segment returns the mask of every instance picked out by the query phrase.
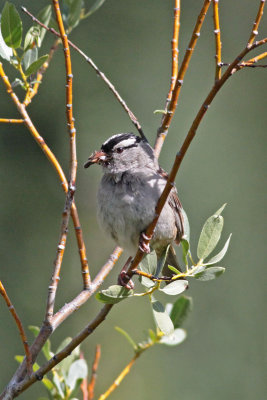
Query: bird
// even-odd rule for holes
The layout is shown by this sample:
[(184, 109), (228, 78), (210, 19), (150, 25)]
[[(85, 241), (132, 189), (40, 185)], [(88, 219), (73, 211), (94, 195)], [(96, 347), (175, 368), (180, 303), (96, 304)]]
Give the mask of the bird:
[(183, 209), (174, 185), (159, 217), (153, 236), (150, 242), (150, 246), (146, 246), (142, 238), (146, 229), (152, 221), (155, 215), (155, 208), (169, 176), (160, 166), (153, 150), (148, 141), (131, 133), (120, 133), (112, 136), (104, 142), (99, 150), (93, 152), (84, 165), (85, 169), (96, 163), (103, 167), (103, 175), (98, 189), (97, 200), (97, 213), (99, 224), (110, 237), (132, 257), (136, 254), (138, 247), (145, 253), (149, 253), (151, 249), (156, 251), (158, 261), (163, 256), (169, 247), (165, 268), (169, 264), (180, 270), (173, 244), (179, 244), (184, 233), (183, 220)]

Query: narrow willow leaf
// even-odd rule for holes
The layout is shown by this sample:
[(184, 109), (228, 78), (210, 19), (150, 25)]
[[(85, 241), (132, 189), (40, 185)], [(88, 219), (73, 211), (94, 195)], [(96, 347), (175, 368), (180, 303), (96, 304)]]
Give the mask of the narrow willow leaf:
[(27, 50), (24, 55), (22, 62), (25, 70), (27, 70), (31, 64), (37, 60), (38, 56), (38, 50), (35, 46), (34, 48), (30, 49)]
[(101, 291), (95, 295), (96, 299), (100, 301), (101, 302), (109, 304), (115, 304), (125, 299), (134, 295), (134, 291), (132, 290), (126, 289), (126, 288), (119, 285), (113, 285), (108, 288), (108, 289)]
[(208, 218), (203, 227), (200, 236), (197, 249), (197, 254), (200, 259), (205, 259), (213, 250), (216, 246), (220, 238), (223, 227), (223, 217), (218, 213), (223, 210), (224, 206), (219, 210), (215, 214)]
[(53, 374), (53, 382), (56, 387), (59, 397), (60, 396), (59, 398), (63, 399), (65, 398), (63, 389), (64, 387), (64, 383), (63, 383), (58, 375), (59, 374)]
[(150, 338), (153, 343), (156, 342), (157, 338), (157, 336), (155, 332), (151, 329), (148, 330), (149, 336)]
[(40, 331), (40, 328), (37, 326), (30, 325), (29, 327), (28, 325), (28, 329), (32, 332), (35, 337), (37, 337)]
[[(45, 25), (48, 26), (52, 15), (52, 9), (51, 5), (49, 5), (45, 7), (38, 13), (37, 18), (40, 21)], [(40, 40), (39, 42), (41, 47), (41, 45), (47, 31), (46, 30), (46, 29), (41, 27), (40, 30), (40, 37), (39, 35)]]
[(182, 239), (181, 242), (182, 249), (183, 253), (183, 260), (186, 266), (187, 264), (188, 266), (187, 254), (188, 256), (189, 249), (190, 247), (189, 243), (186, 239)]
[(163, 305), (158, 301), (153, 300), (152, 303), (152, 308), (154, 317), (156, 324), (160, 330), (161, 331), (166, 335), (170, 335), (174, 331), (174, 327), (172, 321), (169, 316), (165, 310)]
[(188, 218), (186, 213), (184, 209), (181, 210), (181, 211), (183, 218), (183, 226), (184, 230), (183, 239), (186, 239), (189, 243), (190, 241), (190, 227)]
[(178, 345), (183, 342), (186, 338), (186, 331), (183, 329), (178, 328), (177, 330), (176, 328), (172, 334), (163, 336), (160, 340), (159, 343), (170, 346), (174, 346)]
[(131, 337), (126, 331), (121, 328), (117, 326), (114, 328), (126, 338), (126, 339), (134, 349), (134, 351), (137, 347), (137, 345)]
[(12, 3), (6, 2), (2, 12), (1, 21), (1, 29), (2, 35), (6, 45), (14, 49), (18, 48), (20, 46), (22, 38), (22, 22), (16, 8)]
[(91, 15), (95, 12), (104, 4), (105, 0), (96, 0), (94, 4), (91, 6), (89, 10), (84, 17), (85, 18), (89, 17)]
[(202, 281), (207, 281), (212, 280), (218, 277), (224, 273), (225, 272), (225, 268), (224, 267), (214, 266), (216, 267), (211, 267), (207, 268), (203, 271), (193, 275), (194, 277), (195, 278)]
[(175, 280), (175, 281), (170, 283), (160, 290), (161, 291), (168, 295), (178, 295), (185, 291), (187, 289), (188, 285), (188, 281), (184, 280)]
[(48, 58), (48, 55), (44, 55), (38, 59), (29, 66), (25, 72), (25, 75), (28, 76), (37, 72), (39, 68), (43, 65)]
[(230, 234), (223, 248), (218, 254), (213, 257), (207, 262), (206, 261), (205, 265), (212, 265), (221, 261), (225, 255), (228, 249), (230, 241), (232, 234)]
[[(157, 267), (157, 258), (156, 253), (157, 252), (153, 251), (150, 253), (145, 255), (142, 260), (139, 266), (140, 270), (146, 273), (151, 275), (155, 275)], [(148, 288), (150, 288), (154, 286), (156, 282), (154, 282), (148, 278), (144, 277), (140, 277), (140, 281), (142, 285)]]
[(222, 211), (223, 211), (227, 204), (228, 203), (224, 203), (222, 207), (213, 214), (216, 215), (221, 215)]
[[(65, 378), (66, 379), (68, 375), (68, 373), (70, 366), (75, 360), (79, 358), (80, 354), (80, 346), (77, 346), (72, 352), (69, 356), (62, 360), (59, 367), (62, 374)], [(64, 348), (70, 343), (72, 339), (71, 337), (67, 337), (62, 341), (56, 351), (56, 354), (62, 350)]]
[(168, 268), (177, 275), (181, 273), (179, 270), (174, 267), (170, 265), (168, 265)]
[(85, 379), (88, 373), (88, 370), (86, 362), (84, 359), (80, 359), (75, 361), (71, 364), (66, 382), (70, 390), (73, 391), (75, 387), (78, 380), (82, 380)]
[(0, 26), (0, 56), (8, 61), (9, 61), (13, 54), (13, 49), (6, 45), (6, 44), (2, 36), (1, 29), (1, 23)]
[(52, 381), (47, 378), (44, 377), (42, 380), (43, 385), (44, 385), (49, 392), (51, 392), (55, 387)]
[(189, 313), (192, 309), (192, 297), (182, 296), (174, 303), (170, 313), (170, 317), (173, 323), (175, 328), (177, 328), (181, 327), (184, 321), (187, 317)]

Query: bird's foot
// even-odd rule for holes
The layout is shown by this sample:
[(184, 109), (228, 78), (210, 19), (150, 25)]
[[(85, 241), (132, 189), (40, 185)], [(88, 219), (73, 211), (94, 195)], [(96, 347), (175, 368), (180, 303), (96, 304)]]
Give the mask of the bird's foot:
[(127, 274), (128, 268), (132, 259), (132, 257), (129, 257), (127, 261), (121, 271), (118, 277), (118, 284), (130, 290), (134, 288), (134, 284), (129, 275)]
[(139, 249), (144, 253), (149, 254), (151, 250), (150, 251), (150, 246), (145, 242), (151, 239), (151, 237), (146, 236), (144, 232), (141, 232), (139, 240)]

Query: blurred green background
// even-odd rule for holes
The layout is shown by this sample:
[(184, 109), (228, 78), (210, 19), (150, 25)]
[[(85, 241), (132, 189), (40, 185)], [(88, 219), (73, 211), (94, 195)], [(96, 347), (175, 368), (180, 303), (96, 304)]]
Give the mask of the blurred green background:
[[(115, 400), (123, 399), (236, 400), (264, 399), (266, 395), (264, 372), (264, 321), (266, 313), (264, 293), (266, 286), (263, 277), (266, 267), (266, 245), (264, 237), (266, 198), (264, 163), (267, 119), (266, 106), (266, 69), (245, 69), (232, 77), (216, 98), (204, 119), (183, 163), (177, 181), (180, 197), (191, 223), (193, 254), (203, 222), (226, 201), (224, 241), (231, 231), (233, 235), (229, 252), (221, 264), (229, 268), (220, 279), (210, 282), (192, 282), (187, 293), (193, 297), (195, 307), (187, 322), (188, 338), (182, 345), (174, 348), (159, 346), (145, 353), (134, 367), (131, 373), (111, 397)], [(46, 296), (58, 239), (64, 196), (55, 172), (24, 126), (0, 125), (1, 228), (0, 232), (1, 278), (25, 326), (41, 324), (45, 308)], [(77, 28), (70, 38), (86, 52), (109, 77), (139, 119), (149, 139), (153, 144), (160, 117), (152, 112), (164, 107), (170, 74), (170, 44), (173, 16), (173, 1), (155, 0), (108, 0), (101, 9)], [(114, 246), (99, 230), (96, 219), (96, 191), (101, 175), (100, 168), (83, 169), (84, 160), (107, 138), (117, 132), (134, 131), (129, 119), (107, 88), (79, 55), (72, 51), (74, 76), (74, 109), (77, 132), (78, 171), (76, 199), (85, 236), (89, 262), (93, 277), (107, 259)], [(96, 342), (102, 344), (102, 354), (96, 389), (98, 395), (103, 392), (132, 357), (130, 346), (113, 328), (118, 325), (132, 334), (135, 340), (144, 340), (146, 328), (154, 326), (149, 306), (144, 299), (124, 302), (114, 308), (104, 323), (82, 345), (85, 356), (91, 366)], [(170, 169), (175, 155), (214, 79), (214, 46), (212, 12), (210, 8), (182, 90), (179, 106), (161, 155), (161, 164), (166, 170)], [(60, 48), (45, 76), (39, 94), (27, 109), (37, 127), (68, 173), (68, 140), (65, 117), (64, 61)], [(260, 2), (245, 0), (236, 2), (225, 0), (220, 3), (224, 62), (230, 62), (245, 46)], [(4, 387), (17, 366), (14, 356), (23, 352), (15, 326), (3, 301), (1, 301), (0, 312), (0, 388)], [(80, 265), (71, 223), (57, 299), (57, 308), (72, 299), (81, 289)], [(93, 298), (58, 329), (51, 339), (54, 351), (64, 337), (77, 334), (102, 306)], [(180, 55), (184, 54), (202, 2), (198, 0), (182, 1)], [(0, 83), (0, 117), (17, 117), (17, 111)], [(41, 383), (36, 383), (20, 399), (36, 399), (46, 393)], [(35, 14), (47, 1), (16, 0), (15, 5), (24, 5)], [(102, 287), (115, 283), (119, 264)], [(266, 36), (266, 14), (261, 25), (259, 38)], [(47, 33), (45, 53), (54, 39)], [(29, 18), (22, 16), (26, 28), (30, 26)], [(12, 79), (14, 74), (6, 67)]]

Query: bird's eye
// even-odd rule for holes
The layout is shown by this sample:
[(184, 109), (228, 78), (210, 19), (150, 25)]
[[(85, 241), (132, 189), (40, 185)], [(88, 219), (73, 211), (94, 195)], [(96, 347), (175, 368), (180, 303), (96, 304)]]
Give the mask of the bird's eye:
[(116, 152), (119, 154), (121, 154), (123, 151), (124, 150), (123, 147), (120, 147), (116, 149)]

